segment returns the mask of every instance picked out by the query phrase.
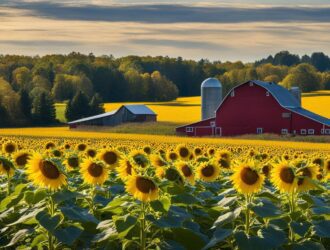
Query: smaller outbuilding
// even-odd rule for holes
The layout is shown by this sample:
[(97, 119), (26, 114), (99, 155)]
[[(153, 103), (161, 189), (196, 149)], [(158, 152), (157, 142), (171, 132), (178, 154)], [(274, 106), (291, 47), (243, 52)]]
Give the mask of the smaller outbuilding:
[(93, 116), (80, 119), (74, 121), (68, 122), (69, 128), (77, 128), (83, 126), (114, 126), (130, 122), (157, 122), (157, 114), (150, 109), (150, 108), (145, 105), (137, 105), (131, 104), (133, 105), (122, 105), (119, 109)]

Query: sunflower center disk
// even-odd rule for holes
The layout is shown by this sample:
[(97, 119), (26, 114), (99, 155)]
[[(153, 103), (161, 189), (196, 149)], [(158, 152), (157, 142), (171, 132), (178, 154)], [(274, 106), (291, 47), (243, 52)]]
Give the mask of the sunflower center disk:
[(15, 146), (10, 144), (5, 147), (5, 151), (8, 153), (11, 153), (15, 151)]
[(74, 157), (73, 158), (69, 158), (68, 160), (68, 164), (72, 167), (75, 168), (79, 166), (79, 162), (78, 158)]
[[(301, 170), (302, 174), (303, 177), (307, 177), (311, 178), (312, 176), (312, 175), (309, 169), (305, 168)], [(304, 178), (299, 178), (298, 182), (297, 183), (299, 186), (303, 184), (304, 180)]]
[(117, 157), (116, 153), (112, 152), (106, 152), (104, 155), (104, 160), (107, 164), (111, 165), (116, 163), (117, 159)]
[(294, 182), (294, 173), (292, 169), (290, 168), (283, 168), (280, 173), (280, 177), (283, 182), (291, 184)]
[(204, 167), (201, 171), (203, 175), (203, 176), (208, 177), (210, 177), (214, 174), (215, 170), (213, 166), (211, 165), (207, 165), (209, 166)]
[(125, 162), (127, 163), (126, 166), (127, 164), (126, 170), (127, 174), (131, 175), (132, 173), (132, 166), (130, 162), (129, 161)]
[(29, 155), (28, 154), (25, 154), (21, 155), (16, 158), (16, 162), (18, 166), (22, 166), (26, 165), (28, 158)]
[(43, 161), (39, 166), (41, 171), (43, 175), (49, 179), (56, 179), (60, 176), (60, 172), (57, 167), (52, 162), (48, 161)]
[(227, 160), (222, 158), (219, 160), (219, 164), (224, 168), (229, 168), (229, 165)]
[(252, 185), (256, 183), (259, 177), (256, 171), (249, 168), (244, 168), (241, 172), (241, 174), (240, 175), (242, 180), (245, 184)]
[(189, 152), (187, 148), (180, 148), (180, 151), (179, 152), (181, 157), (187, 157), (189, 154)]
[(154, 190), (156, 189), (156, 185), (151, 180), (144, 178), (140, 177), (136, 179), (136, 186), (139, 191), (143, 193), (149, 193)]
[(188, 177), (192, 175), (192, 172), (190, 168), (186, 165), (182, 167), (182, 171), (185, 177)]
[(88, 170), (89, 174), (94, 177), (98, 177), (102, 175), (103, 169), (101, 165), (94, 163), (93, 163), (89, 166)]

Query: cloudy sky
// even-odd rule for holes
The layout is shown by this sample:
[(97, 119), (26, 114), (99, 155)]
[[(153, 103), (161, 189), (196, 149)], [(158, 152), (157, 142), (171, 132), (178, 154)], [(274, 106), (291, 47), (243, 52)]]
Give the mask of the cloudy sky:
[(30, 0), (21, 1), (15, 0), (0, 0), (0, 54), (12, 54), (41, 55), (53, 53), (68, 53), (75, 51), (86, 53), (92, 52), (96, 55), (111, 54), (117, 57), (128, 55), (167, 55), (173, 57), (180, 56), (193, 59), (207, 58), (211, 60), (234, 60), (253, 61), (284, 49), (301, 55), (320, 50), (330, 55), (330, 0), (231, 0), (211, 0), (207, 1), (189, 0), (148, 1), (136, 0), (62, 0), (58, 1)]

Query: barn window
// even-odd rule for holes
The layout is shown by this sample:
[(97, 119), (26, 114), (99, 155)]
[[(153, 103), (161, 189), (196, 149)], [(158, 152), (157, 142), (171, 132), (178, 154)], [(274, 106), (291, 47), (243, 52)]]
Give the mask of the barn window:
[(232, 98), (233, 96), (234, 98), (235, 94), (234, 90), (232, 90), (230, 95), (231, 95)]
[(269, 96), (270, 95), (268, 91), (266, 91), (266, 96)]
[(330, 134), (330, 129), (325, 129), (325, 134)]
[(257, 134), (262, 134), (263, 132), (263, 128), (257, 128)]
[(215, 127), (215, 121), (211, 121), (210, 124), (211, 127)]
[(291, 113), (287, 112), (283, 112), (285, 113), (282, 113), (282, 118), (290, 118), (291, 117)]
[(253, 82), (251, 82), (250, 81), (249, 86), (253, 86)]
[(301, 129), (300, 132), (301, 135), (306, 135), (306, 129)]
[(321, 129), (321, 134), (325, 134), (325, 129)]
[(194, 128), (192, 127), (186, 127), (186, 132), (193, 132), (194, 130)]
[(314, 129), (308, 129), (308, 133), (309, 135), (313, 135), (314, 133)]
[(288, 134), (288, 129), (281, 129), (281, 134), (284, 135)]

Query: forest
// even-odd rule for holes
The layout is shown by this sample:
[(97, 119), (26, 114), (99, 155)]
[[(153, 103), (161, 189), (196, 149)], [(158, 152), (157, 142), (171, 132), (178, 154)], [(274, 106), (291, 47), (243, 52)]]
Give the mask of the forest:
[[(198, 61), (179, 58), (140, 56), (129, 56), (118, 58), (111, 56), (96, 56), (91, 53), (86, 55), (74, 52), (67, 55), (26, 56), (12, 55), (0, 55), (0, 127), (21, 126), (47, 125), (56, 123), (54, 103), (59, 102), (68, 102), (69, 109), (66, 113), (68, 120), (102, 112), (102, 102), (145, 101), (166, 101), (173, 100), (180, 96), (195, 96), (200, 94), (200, 84), (205, 78), (216, 77), (223, 83), (224, 95), (234, 86), (247, 80), (254, 79), (276, 82), (286, 87), (299, 86), (303, 92), (307, 92), (325, 89), (330, 89), (330, 57), (321, 52), (317, 52), (300, 57), (287, 51), (282, 51), (272, 56), (250, 63), (244, 63), (240, 61), (233, 62), (211, 61), (204, 59)], [(84, 107), (85, 113), (80, 114), (79, 107)]]

